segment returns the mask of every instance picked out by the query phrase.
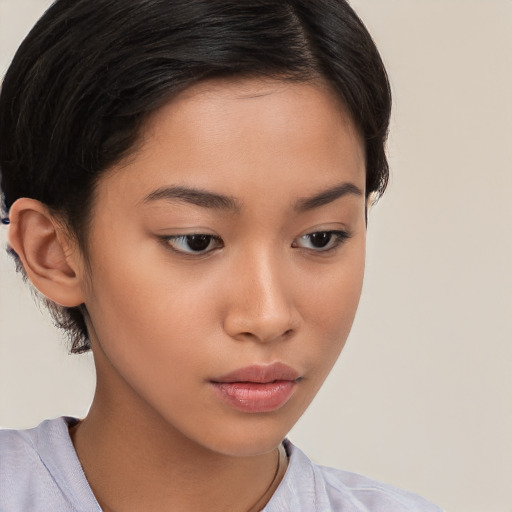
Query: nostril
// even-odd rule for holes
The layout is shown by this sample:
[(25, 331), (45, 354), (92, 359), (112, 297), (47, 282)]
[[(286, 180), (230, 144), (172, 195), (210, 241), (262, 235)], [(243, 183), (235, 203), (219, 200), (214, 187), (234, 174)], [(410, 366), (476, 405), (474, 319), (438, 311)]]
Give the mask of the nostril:
[(254, 333), (249, 331), (241, 332), (237, 335), (241, 338), (239, 339), (244, 339), (248, 340), (251, 339), (263, 341), (269, 341), (274, 340), (279, 338), (282, 339), (292, 336), (295, 331), (292, 328), (285, 331), (279, 336), (259, 336)]

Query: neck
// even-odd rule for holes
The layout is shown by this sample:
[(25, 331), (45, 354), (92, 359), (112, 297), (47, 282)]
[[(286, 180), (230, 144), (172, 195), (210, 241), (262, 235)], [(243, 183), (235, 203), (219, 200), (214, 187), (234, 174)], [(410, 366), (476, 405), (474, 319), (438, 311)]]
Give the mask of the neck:
[(115, 512), (131, 512), (151, 510), (178, 510), (185, 512), (201, 510), (243, 512), (262, 509), (282, 478), (286, 468), (286, 458), (282, 462), (278, 472), (278, 451), (274, 450), (245, 458), (216, 453), (187, 438), (154, 413), (147, 404), (142, 404), (133, 399), (127, 401), (120, 389), (108, 394), (105, 389), (113, 390), (111, 386), (103, 386), (99, 377), (97, 391), (88, 416), (76, 427), (71, 430), (71, 437), (89, 483), (103, 510)]

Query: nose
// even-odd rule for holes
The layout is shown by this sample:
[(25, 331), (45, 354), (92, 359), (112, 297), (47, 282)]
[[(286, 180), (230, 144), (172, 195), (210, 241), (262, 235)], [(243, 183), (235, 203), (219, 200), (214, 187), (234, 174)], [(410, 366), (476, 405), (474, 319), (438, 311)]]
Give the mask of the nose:
[(292, 280), (288, 275), (286, 262), (280, 262), (278, 257), (263, 251), (259, 251), (250, 257), (241, 258), (240, 264), (236, 266), (227, 290), (229, 297), (229, 305), (224, 318), (224, 331), (233, 338), (239, 340), (252, 340), (263, 343), (290, 337), (297, 331), (300, 323), (300, 316), (294, 303), (293, 284)]

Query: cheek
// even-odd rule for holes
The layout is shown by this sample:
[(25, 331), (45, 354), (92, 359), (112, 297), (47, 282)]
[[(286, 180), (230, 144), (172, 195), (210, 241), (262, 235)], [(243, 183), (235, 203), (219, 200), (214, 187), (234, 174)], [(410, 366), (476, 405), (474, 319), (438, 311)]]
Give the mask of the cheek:
[[(225, 304), (231, 304), (232, 289), (225, 285), (226, 276), (233, 273), (233, 269), (222, 266), (214, 269), (205, 264), (187, 272), (158, 248), (145, 249), (143, 245), (132, 244), (138, 251), (123, 250), (118, 239), (112, 257), (105, 251), (94, 267), (92, 283), (86, 301), (98, 338), (111, 361), (133, 373), (157, 376), (153, 369), (162, 364), (172, 366), (173, 371), (184, 374), (192, 367), (208, 363), (208, 355), (212, 344), (226, 336), (219, 332)], [(351, 240), (336, 263), (299, 265), (289, 262), (287, 275), (282, 284), (290, 293), (290, 297), (302, 320), (301, 332), (297, 335), (298, 351), (305, 366), (308, 361), (318, 361), (318, 367), (322, 374), (329, 370), (339, 354), (349, 333), (358, 304), (364, 272), (364, 235)]]
[[(110, 258), (104, 253), (101, 264), (93, 267), (93, 278), (86, 297), (86, 304), (90, 314), (96, 334), (111, 362), (115, 361), (118, 366), (128, 367), (135, 372), (147, 373), (149, 369), (160, 361), (181, 361), (190, 365), (191, 351), (187, 338), (193, 337), (193, 331), (197, 328), (196, 315), (201, 315), (200, 304), (194, 291), (180, 283), (180, 274), (171, 272), (168, 265), (155, 258), (149, 259), (147, 255), (135, 254), (122, 258), (118, 256), (124, 252), (120, 250), (116, 258)], [(177, 371), (184, 366), (176, 363)], [(178, 339), (182, 343), (174, 343)]]
[(146, 265), (143, 272), (141, 267), (137, 273), (129, 263), (122, 263), (115, 272), (106, 272), (97, 275), (96, 284), (93, 290), (91, 316), (101, 350), (97, 350), (96, 361), (100, 360), (102, 378), (110, 379), (119, 376), (141, 397), (155, 409), (169, 416), (168, 421), (175, 423), (180, 416), (190, 415), (190, 389), (200, 392), (202, 388), (198, 387), (198, 378), (206, 378), (211, 355), (203, 343), (207, 338), (204, 326), (208, 321), (198, 322), (198, 318), (204, 318), (204, 310), (192, 294), (180, 290), (179, 275), (167, 276), (156, 266)]
[(364, 273), (365, 245), (364, 238), (354, 244), (343, 259), (338, 264), (331, 266), (327, 272), (318, 274), (317, 279), (310, 279), (310, 287), (303, 289), (303, 301), (302, 310), (305, 316), (306, 337), (319, 341), (315, 344), (312, 344), (311, 349), (315, 354), (310, 356), (322, 361), (324, 368), (319, 370), (325, 373), (332, 367), (343, 347), (350, 332), (357, 309), (361, 293)]
[(194, 301), (193, 288), (184, 286), (182, 270), (168, 258), (165, 250), (153, 241), (148, 241), (144, 235), (134, 236), (132, 240), (118, 238), (104, 239), (97, 245), (103, 249), (93, 262), (92, 283), (88, 292), (89, 301), (94, 305), (98, 316), (104, 324), (115, 324), (118, 329), (132, 333), (132, 329), (145, 332), (149, 335), (151, 328), (158, 329), (160, 325), (169, 325), (171, 318), (175, 319), (190, 314), (190, 303)]

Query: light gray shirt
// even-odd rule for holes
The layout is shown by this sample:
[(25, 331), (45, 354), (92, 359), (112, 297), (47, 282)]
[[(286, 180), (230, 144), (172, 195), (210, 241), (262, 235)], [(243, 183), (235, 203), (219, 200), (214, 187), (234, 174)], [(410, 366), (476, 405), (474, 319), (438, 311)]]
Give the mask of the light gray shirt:
[[(68, 433), (68, 424), (75, 419), (63, 417), (45, 421), (35, 428), (26, 430), (0, 430), (0, 512), (102, 512), (88, 483)], [(286, 474), (263, 512), (442, 512), (439, 508), (418, 496), (349, 472), (316, 465), (300, 450), (285, 439), (285, 447), (289, 457), (289, 462)]]

